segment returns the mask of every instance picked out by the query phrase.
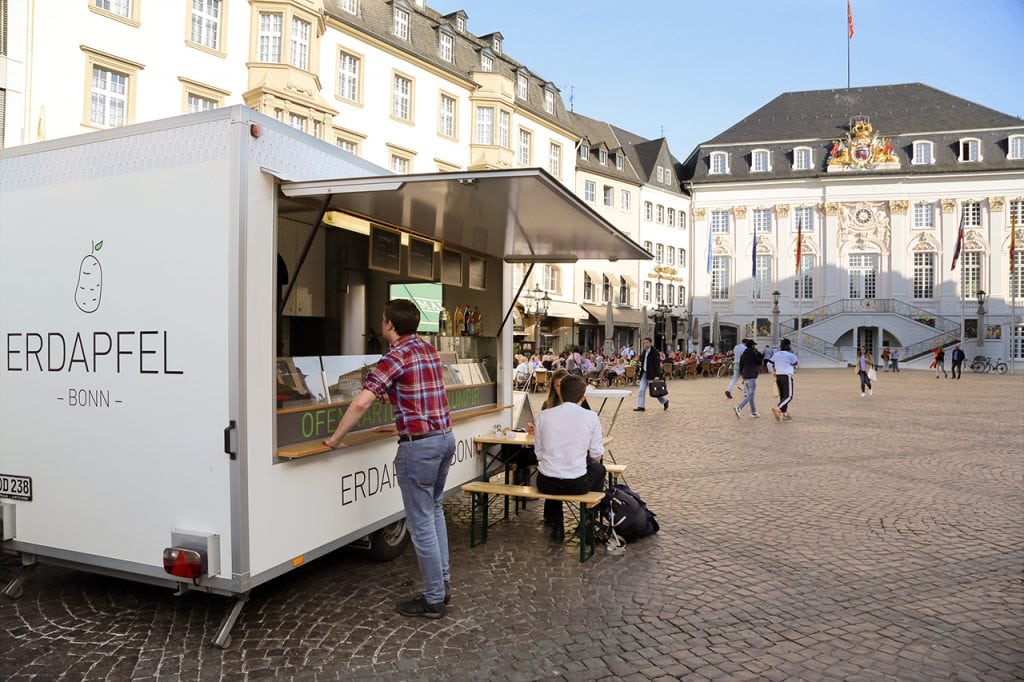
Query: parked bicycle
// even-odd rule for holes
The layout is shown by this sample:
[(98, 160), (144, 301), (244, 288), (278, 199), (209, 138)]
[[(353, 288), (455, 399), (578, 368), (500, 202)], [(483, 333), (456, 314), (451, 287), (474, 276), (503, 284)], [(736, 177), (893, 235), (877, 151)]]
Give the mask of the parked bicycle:
[(1008, 370), (1008, 365), (999, 358), (994, 362), (988, 356), (976, 356), (970, 365), (970, 369), (977, 373), (986, 373), (994, 371), (999, 374), (1005, 374)]

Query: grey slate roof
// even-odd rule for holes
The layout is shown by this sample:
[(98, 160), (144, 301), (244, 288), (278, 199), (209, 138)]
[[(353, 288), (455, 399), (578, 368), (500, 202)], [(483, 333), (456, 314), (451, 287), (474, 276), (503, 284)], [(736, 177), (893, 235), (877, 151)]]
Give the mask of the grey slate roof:
[[(426, 6), (419, 8), (414, 2), (403, 0), (359, 0), (359, 15), (354, 15), (342, 9), (340, 0), (323, 0), (326, 15), (465, 80), (469, 84), (473, 83), (471, 72), (480, 67), (480, 50), (487, 48), (494, 59), (494, 71), (510, 78), (515, 84), (517, 71), (527, 68), (513, 59), (505, 52), (506, 39), (501, 53), (493, 53), (491, 38), (497, 31), (478, 37), (466, 31), (461, 33), (455, 26), (455, 19), (461, 10), (443, 15)], [(517, 105), (554, 124), (568, 128), (567, 114), (558, 88), (541, 78), (532, 70), (526, 69), (529, 75), (528, 97), (526, 101), (516, 98)], [(438, 29), (440, 25), (450, 26), (455, 36), (455, 57), (453, 63), (441, 59), (438, 53)], [(393, 6), (396, 2), (410, 13), (409, 40), (400, 39), (392, 33)], [(545, 86), (554, 92), (554, 113), (548, 114), (543, 107)]]
[[(669, 149), (667, 140), (663, 137), (655, 140), (649, 140), (639, 135), (611, 125), (612, 130), (623, 145), (629, 158), (633, 163), (644, 184), (654, 185), (664, 190), (681, 194), (687, 194), (682, 190), (678, 173), (680, 166), (677, 159), (673, 157)], [(672, 178), (671, 182), (657, 183), (656, 169), (659, 165), (668, 170)]]
[[(893, 139), (900, 169), (859, 171), (828, 176), (858, 175), (929, 174), (942, 172), (1024, 168), (1024, 160), (1007, 160), (1009, 134), (1024, 134), (1024, 120), (983, 106), (919, 83), (784, 93), (712, 139), (699, 145), (685, 162), (685, 177), (695, 182), (727, 182), (824, 176), (832, 140), (847, 138), (850, 117), (866, 115), (879, 135)], [(982, 162), (966, 164), (959, 161), (959, 140), (966, 136), (981, 140)], [(934, 165), (911, 165), (913, 141), (933, 141)], [(810, 146), (813, 151), (813, 169), (805, 171), (793, 171), (792, 149), (796, 146)], [(766, 173), (749, 173), (752, 149), (766, 149), (771, 152), (772, 170)], [(714, 151), (727, 151), (730, 156), (730, 174), (708, 175), (710, 155)]]
[[(582, 159), (577, 152), (576, 164), (578, 169), (584, 170), (639, 185), (645, 182), (637, 173), (632, 162), (623, 145), (609, 124), (574, 112), (569, 112), (568, 116), (571, 128), (580, 138), (588, 141), (591, 148), (589, 159)], [(600, 165), (598, 150), (602, 144), (610, 153), (607, 164)], [(612, 154), (623, 154), (624, 160), (622, 171), (617, 169)]]

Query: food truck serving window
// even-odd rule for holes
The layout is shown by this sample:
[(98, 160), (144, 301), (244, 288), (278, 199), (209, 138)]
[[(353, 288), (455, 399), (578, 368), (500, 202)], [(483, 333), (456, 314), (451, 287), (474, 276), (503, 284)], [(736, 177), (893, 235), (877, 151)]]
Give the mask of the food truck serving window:
[[(276, 246), (288, 278), (279, 278), (277, 329), (277, 453), (280, 458), (302, 456), (334, 429), (387, 345), (382, 335), (381, 314), (388, 299), (409, 299), (421, 310), (419, 333), (439, 351), (444, 365), (444, 379), (453, 418), (498, 407), (499, 310), (503, 310), (502, 262), (568, 261), (580, 258), (649, 258), (649, 254), (609, 224), (542, 170), (521, 170), (367, 178), (280, 184)], [(392, 406), (377, 402), (356, 428), (369, 439), (372, 428), (393, 422)]]

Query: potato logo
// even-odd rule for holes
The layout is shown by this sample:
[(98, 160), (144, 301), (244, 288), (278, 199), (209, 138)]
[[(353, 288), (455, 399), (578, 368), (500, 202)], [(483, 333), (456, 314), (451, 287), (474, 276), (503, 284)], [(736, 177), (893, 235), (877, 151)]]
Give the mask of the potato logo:
[(96, 312), (100, 304), (102, 288), (102, 271), (99, 261), (93, 254), (97, 252), (102, 248), (103, 242), (93, 243), (92, 252), (83, 258), (80, 266), (75, 294), (75, 301), (78, 308), (86, 313)]

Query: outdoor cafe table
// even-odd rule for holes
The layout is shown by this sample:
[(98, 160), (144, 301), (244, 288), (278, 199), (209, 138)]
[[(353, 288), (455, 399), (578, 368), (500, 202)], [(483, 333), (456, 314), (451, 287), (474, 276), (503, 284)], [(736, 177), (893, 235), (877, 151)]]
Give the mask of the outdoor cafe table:
[[(588, 387), (585, 395), (588, 399), (602, 399), (601, 406), (595, 411), (600, 415), (609, 399), (616, 398), (620, 399), (616, 405), (609, 425), (607, 429), (604, 433), (605, 436), (610, 436), (616, 421), (619, 411), (624, 400), (632, 395), (630, 390), (622, 389), (603, 389)], [(615, 461), (609, 452), (609, 456), (613, 464)]]

